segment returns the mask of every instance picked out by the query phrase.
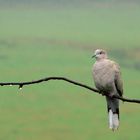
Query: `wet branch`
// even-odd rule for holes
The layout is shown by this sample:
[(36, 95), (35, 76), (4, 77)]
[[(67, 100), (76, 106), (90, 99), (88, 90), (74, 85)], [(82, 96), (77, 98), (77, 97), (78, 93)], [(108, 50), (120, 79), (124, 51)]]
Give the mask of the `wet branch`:
[[(14, 82), (0, 83), (1, 86), (18, 86), (20, 90), (21, 88), (22, 90), (23, 86), (25, 86), (35, 84), (36, 84), (49, 81), (50, 80), (62, 80), (70, 83), (84, 88), (94, 92), (95, 93), (102, 94), (100, 95), (106, 96), (108, 95), (103, 95), (100, 91), (96, 89), (86, 85), (82, 83), (77, 82), (64, 77), (47, 77), (45, 78), (33, 81), (25, 82)], [(136, 103), (140, 103), (140, 100), (134, 99), (130, 99), (118, 96), (114, 96), (111, 98), (116, 98), (125, 102)]]

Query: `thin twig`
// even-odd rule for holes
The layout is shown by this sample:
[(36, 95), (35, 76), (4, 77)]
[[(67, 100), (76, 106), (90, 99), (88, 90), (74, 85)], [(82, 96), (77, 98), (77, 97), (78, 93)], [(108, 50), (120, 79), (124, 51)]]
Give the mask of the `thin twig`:
[[(94, 92), (94, 93), (103, 94), (98, 90), (96, 89), (86, 85), (82, 83), (77, 82), (64, 77), (47, 77), (45, 78), (33, 81), (25, 82), (12, 82), (0, 83), (1, 86), (19, 86), (19, 89), (23, 88), (23, 86), (27, 85), (38, 84), (36, 83), (46, 82), (50, 80), (62, 80), (70, 83), (84, 88)], [(130, 99), (122, 97), (116, 95), (111, 98), (116, 98), (125, 102), (136, 103), (140, 103), (140, 100), (134, 99)], [(108, 95), (103, 95), (106, 96)]]

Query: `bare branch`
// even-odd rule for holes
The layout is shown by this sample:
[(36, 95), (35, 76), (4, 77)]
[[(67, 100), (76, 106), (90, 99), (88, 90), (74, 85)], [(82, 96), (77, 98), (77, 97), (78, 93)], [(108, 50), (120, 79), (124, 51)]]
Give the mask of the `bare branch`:
[[(51, 80), (62, 80), (70, 83), (84, 88), (94, 92), (95, 93), (102, 94), (100, 95), (106, 96), (108, 96), (103, 94), (98, 90), (96, 89), (86, 85), (82, 83), (77, 82), (64, 77), (47, 77), (45, 78), (33, 81), (25, 82), (14, 82), (0, 83), (1, 86), (19, 86), (19, 89), (23, 88), (23, 86), (27, 85), (36, 84), (44, 82)], [(116, 96), (111, 97), (114, 98), (116, 98), (125, 102), (136, 103), (140, 103), (140, 100), (134, 99), (130, 99), (118, 96), (114, 95)]]

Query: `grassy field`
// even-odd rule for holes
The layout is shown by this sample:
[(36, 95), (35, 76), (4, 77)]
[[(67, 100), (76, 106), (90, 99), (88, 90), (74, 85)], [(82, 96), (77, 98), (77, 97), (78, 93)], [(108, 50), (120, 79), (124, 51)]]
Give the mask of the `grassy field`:
[[(0, 82), (13, 81), (29, 81), (50, 76), (63, 76), (89, 85), (94, 87), (91, 71), (92, 66), (95, 60), (90, 59), (96, 48), (105, 48), (109, 53), (110, 57), (120, 63), (123, 76), (124, 86), (124, 93), (126, 97), (133, 98), (140, 98), (139, 91), (140, 93), (140, 45), (139, 36), (140, 21), (139, 17), (140, 9), (138, 4), (127, 4), (120, 5), (100, 3), (96, 5), (74, 7), (70, 6), (66, 7), (57, 6), (53, 7), (41, 8), (36, 6), (32, 6), (0, 7), (0, 74), (1, 72)], [(137, 104), (121, 103), (121, 124), (119, 130), (114, 133), (109, 130), (106, 109), (106, 103), (104, 97), (94, 94), (89, 91), (69, 84), (61, 81), (51, 81), (49, 82), (25, 87), (21, 90), (18, 90), (18, 87), (7, 87), (5, 86), (0, 88), (0, 140), (46, 140), (91, 140), (96, 139), (100, 140), (105, 139), (112, 140), (136, 140), (140, 139), (140, 122), (140, 106)]]

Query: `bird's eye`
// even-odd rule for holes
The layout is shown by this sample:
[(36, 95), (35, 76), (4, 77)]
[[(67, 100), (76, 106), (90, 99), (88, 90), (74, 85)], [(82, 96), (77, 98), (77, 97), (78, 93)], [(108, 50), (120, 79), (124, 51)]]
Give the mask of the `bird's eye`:
[(102, 52), (99, 53), (102, 54)]

